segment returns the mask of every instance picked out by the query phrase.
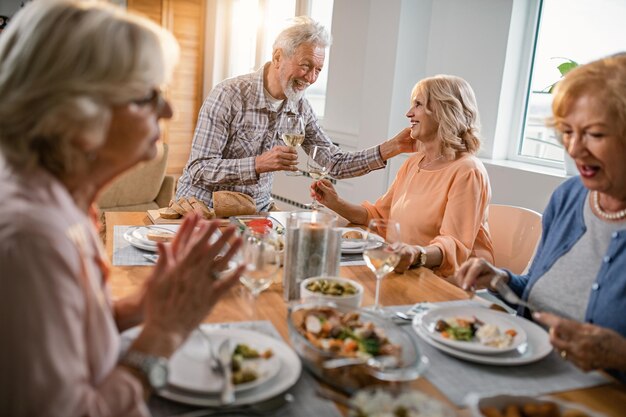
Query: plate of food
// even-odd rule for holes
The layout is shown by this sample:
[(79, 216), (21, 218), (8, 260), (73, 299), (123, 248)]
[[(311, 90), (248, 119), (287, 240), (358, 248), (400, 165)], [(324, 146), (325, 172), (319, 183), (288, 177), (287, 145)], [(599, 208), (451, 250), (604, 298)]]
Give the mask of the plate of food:
[(230, 218), (231, 222), (238, 226), (242, 230), (249, 228), (260, 231), (264, 230), (266, 228), (270, 228), (274, 230), (278, 235), (283, 235), (285, 231), (284, 226), (275, 218), (271, 216), (265, 215), (246, 215), (244, 216), (234, 216)]
[(224, 340), (229, 339), (233, 351), (232, 356), (232, 367), (235, 392), (239, 392), (257, 387), (267, 382), (277, 375), (280, 370), (281, 362), (275, 352), (276, 344), (274, 339), (256, 332), (245, 330), (205, 330), (201, 328), (193, 333), (179, 350), (169, 360), (169, 384), (177, 388), (200, 393), (220, 393), (223, 385), (223, 377), (219, 371), (215, 371), (214, 363), (217, 359), (217, 348)]
[(152, 226), (134, 226), (127, 229), (123, 236), (125, 240), (133, 246), (146, 251), (157, 252), (157, 242), (171, 242), (175, 236), (179, 226), (167, 226), (163, 225), (157, 226)]
[(461, 351), (482, 354), (498, 354), (513, 350), (526, 341), (527, 337), (526, 331), (508, 314), (493, 310), (477, 307), (443, 307), (430, 310), (421, 317), (420, 327), (426, 335), (440, 343)]
[(536, 362), (547, 356), (552, 352), (553, 348), (550, 342), (548, 333), (542, 328), (536, 324), (523, 318), (517, 317), (510, 317), (526, 331), (527, 338), (526, 342), (521, 344), (512, 350), (495, 355), (487, 355), (459, 350), (439, 342), (432, 338), (422, 329), (421, 322), (421, 315), (416, 315), (413, 321), (413, 328), (420, 338), (430, 345), (447, 354), (454, 357), (471, 362), (482, 364), (500, 366), (516, 366), (528, 364)]
[(487, 397), (482, 397), (474, 393), (470, 393), (466, 398), (466, 402), (471, 412), (472, 417), (504, 417), (509, 416), (542, 417), (550, 416), (559, 417), (606, 417), (606, 415), (592, 410), (582, 405), (563, 400), (549, 396), (537, 397), (510, 395), (505, 394)]
[[(337, 229), (339, 229), (341, 233), (341, 249), (342, 253), (349, 254), (355, 254), (362, 253), (365, 247), (367, 236), (367, 231), (359, 228), (341, 227)], [(376, 239), (380, 240), (381, 244), (385, 241), (381, 236), (376, 236)]]
[[(218, 334), (223, 336), (222, 340), (227, 337), (232, 339), (235, 335), (241, 335), (247, 340), (253, 340), (252, 347), (258, 340), (265, 349), (271, 349), (274, 354), (272, 357), (278, 361), (278, 371), (276, 375), (255, 386), (249, 386), (245, 389), (236, 391), (235, 401), (231, 406), (239, 406), (253, 404), (273, 398), (289, 389), (297, 382), (301, 374), (302, 368), (301, 362), (294, 350), (281, 339), (274, 338), (261, 333), (236, 327), (229, 324), (205, 324), (201, 324), (201, 329), (211, 337)], [(156, 395), (176, 402), (201, 407), (219, 407), (223, 406), (220, 393), (197, 392), (192, 390), (184, 389), (169, 384), (164, 388), (159, 390)], [(142, 326), (135, 326), (121, 334), (122, 350), (127, 349), (139, 334)], [(219, 339), (213, 342), (218, 347)], [(192, 357), (195, 352), (189, 353)]]

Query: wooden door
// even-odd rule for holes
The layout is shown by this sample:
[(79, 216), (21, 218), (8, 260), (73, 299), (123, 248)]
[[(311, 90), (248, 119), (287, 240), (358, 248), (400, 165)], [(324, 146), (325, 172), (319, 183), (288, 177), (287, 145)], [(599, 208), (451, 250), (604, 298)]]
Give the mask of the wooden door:
[(188, 158), (198, 113), (203, 100), (202, 92), (203, 76), (203, 59), (205, 28), (205, 15), (206, 9), (205, 0), (128, 0), (128, 9), (145, 15), (149, 18), (171, 31), (178, 40), (181, 50), (180, 59), (171, 84), (166, 94), (174, 109), (174, 117), (170, 120), (163, 123), (163, 140), (169, 144), (169, 158), (166, 172), (173, 175), (177, 178), (181, 175)]

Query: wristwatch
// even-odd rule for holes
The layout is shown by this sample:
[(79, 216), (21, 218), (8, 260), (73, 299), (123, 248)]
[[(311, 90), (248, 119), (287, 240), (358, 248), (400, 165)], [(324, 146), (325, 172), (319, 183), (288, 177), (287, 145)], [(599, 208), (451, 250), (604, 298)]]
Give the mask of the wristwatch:
[(135, 369), (142, 373), (146, 378), (152, 388), (156, 390), (160, 389), (166, 386), (168, 379), (168, 362), (166, 358), (145, 354), (138, 351), (129, 350), (127, 353), (122, 356), (120, 363)]
[(417, 257), (415, 261), (412, 265), (414, 267), (420, 267), (425, 266), (425, 265), (427, 261), (427, 254), (426, 250), (422, 247), (418, 246), (420, 252), (417, 256)]

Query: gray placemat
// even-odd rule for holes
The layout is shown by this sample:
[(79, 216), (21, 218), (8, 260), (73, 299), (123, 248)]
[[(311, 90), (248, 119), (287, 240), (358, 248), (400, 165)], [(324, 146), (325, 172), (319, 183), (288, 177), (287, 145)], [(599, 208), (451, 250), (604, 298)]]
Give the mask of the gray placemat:
[[(112, 258), (112, 264), (115, 266), (126, 266), (149, 265), (154, 265), (154, 262), (147, 259), (143, 255), (151, 256), (155, 254), (154, 252), (139, 249), (131, 245), (124, 237), (124, 233), (131, 228), (136, 226), (121, 226), (116, 225), (114, 228), (113, 253)], [(171, 229), (167, 225), (159, 226), (160, 227)]]
[[(281, 395), (287, 395), (290, 401), (280, 408), (267, 415), (279, 417), (341, 417), (340, 413), (333, 402), (318, 397), (315, 393), (318, 383), (303, 367), (301, 376), (294, 386)], [(206, 407), (196, 407), (178, 403), (153, 395), (148, 402), (148, 406), (153, 417), (171, 417), (194, 410), (208, 408)], [(254, 329), (254, 330), (275, 338), (283, 340), (273, 325), (268, 321), (257, 321), (255, 322), (241, 322), (220, 324), (219, 327), (224, 328)], [(227, 416), (247, 416), (246, 412), (236, 413), (229, 411)], [(217, 416), (221, 414), (211, 414)]]
[(363, 254), (361, 253), (357, 253), (359, 254), (342, 254), (341, 257), (340, 262), (340, 266), (353, 266), (366, 265), (366, 264), (363, 258)]
[[(569, 362), (565, 361), (555, 352), (532, 364), (517, 366), (495, 366), (478, 364), (455, 358), (444, 353), (424, 342), (411, 328), (410, 332), (417, 342), (421, 352), (429, 359), (430, 365), (424, 376), (455, 404), (459, 406), (466, 406), (465, 399), (468, 393), (472, 392), (482, 396), (490, 396), (500, 394), (506, 394), (536, 396), (575, 389), (586, 388), (609, 383), (610, 379), (599, 372), (584, 373)], [(430, 308), (438, 306), (471, 306), (476, 305), (477, 301), (460, 300), (440, 303), (421, 303), (418, 307)], [(416, 306), (393, 306), (386, 309), (391, 312), (400, 311), (405, 312)]]

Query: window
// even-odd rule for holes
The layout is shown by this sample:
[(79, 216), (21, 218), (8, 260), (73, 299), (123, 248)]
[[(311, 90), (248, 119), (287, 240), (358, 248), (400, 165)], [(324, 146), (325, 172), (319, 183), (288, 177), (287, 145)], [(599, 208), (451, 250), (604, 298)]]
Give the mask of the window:
[[(216, 34), (216, 43), (221, 43), (226, 46), (222, 49), (216, 49), (216, 53), (224, 55), (214, 60), (214, 66), (223, 66), (219, 70), (214, 68), (214, 82), (254, 71), (271, 59), (272, 47), (274, 41), (279, 32), (288, 24), (288, 19), (301, 14), (306, 14), (323, 24), (331, 32), (333, 0), (233, 0), (220, 3), (223, 9), (219, 13), (219, 17), (226, 17), (228, 24), (224, 26), (222, 31)], [(307, 91), (307, 96), (319, 118), (323, 118), (328, 69), (328, 53), (324, 68), (317, 80)]]
[(560, 78), (559, 65), (571, 61), (581, 64), (609, 55), (626, 50), (624, 42), (626, 38), (626, 3), (622, 0), (543, 0), (540, 7), (539, 22), (536, 26), (537, 34), (533, 56), (529, 91), (527, 95), (523, 133), (512, 159), (527, 161), (562, 168), (564, 160), (564, 150), (556, 139), (553, 129), (546, 128), (545, 121), (551, 114), (552, 97), (548, 88)]

